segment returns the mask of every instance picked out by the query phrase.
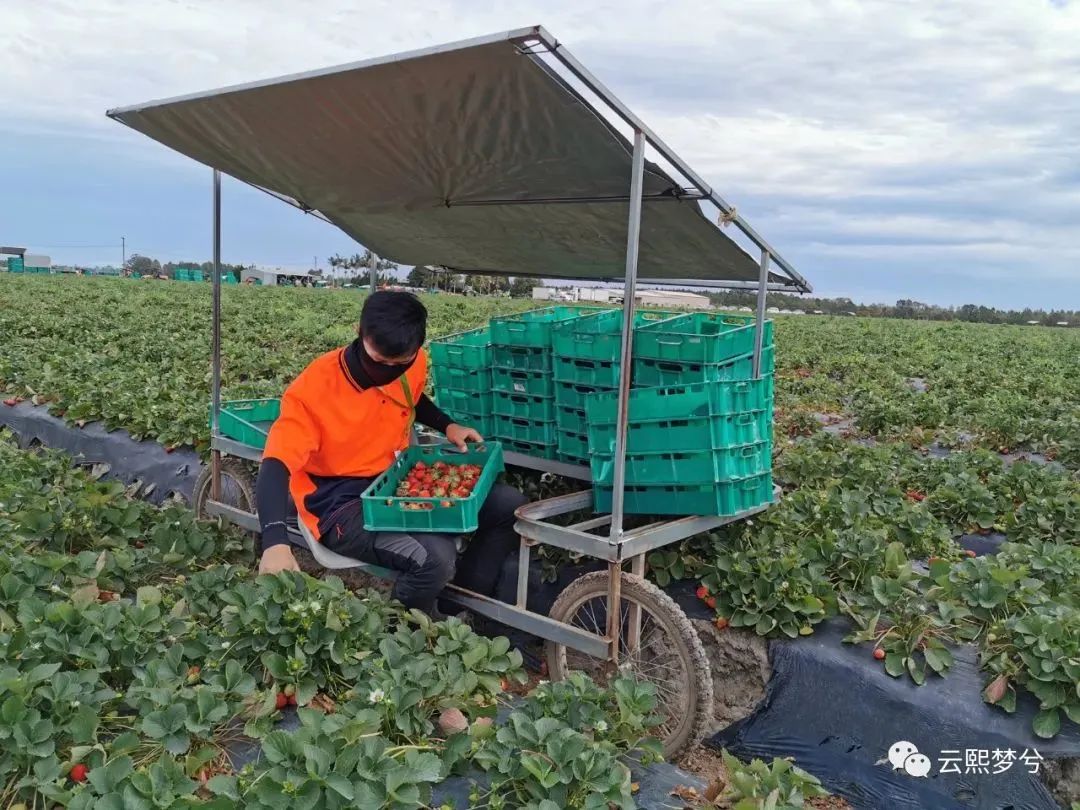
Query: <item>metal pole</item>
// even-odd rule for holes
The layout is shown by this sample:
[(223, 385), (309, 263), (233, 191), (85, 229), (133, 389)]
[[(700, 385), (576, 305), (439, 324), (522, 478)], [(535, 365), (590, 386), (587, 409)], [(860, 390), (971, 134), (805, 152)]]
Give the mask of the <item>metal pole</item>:
[(618, 542), (622, 533), (625, 473), (625, 455), (633, 341), (633, 327), (640, 228), (642, 205), (641, 197), (644, 161), (644, 134), (639, 130), (635, 132), (632, 171), (627, 243), (620, 362), (620, 384), (617, 411), (617, 427), (614, 455), (612, 514), (610, 537), (611, 542)]
[(759, 282), (756, 306), (756, 324), (754, 337), (753, 374), (755, 379), (761, 378), (761, 358), (763, 346), (764, 322), (766, 311), (767, 282), (769, 270), (770, 253), (762, 248), (761, 255)]
[(370, 253), (370, 290), (373, 294), (377, 289), (377, 273), (378, 257), (372, 250)]
[(126, 237), (122, 236), (121, 238), (122, 242), (122, 262), (121, 271), (126, 264)]
[[(634, 136), (628, 227), (620, 359), (620, 382), (617, 412), (617, 426), (614, 457), (612, 508), (609, 542), (620, 543), (623, 531), (626, 441), (633, 343), (633, 326), (640, 233), (645, 140), (644, 133), (638, 128)], [(614, 562), (609, 565), (609, 587), (607, 611), (607, 629), (610, 642), (610, 661), (618, 663), (622, 619), (621, 600), (621, 563)]]
[[(221, 255), (221, 175), (219, 170), (213, 169), (212, 239), (213, 267), (212, 292), (212, 384), (211, 422), (212, 436), (218, 433), (221, 398)], [(211, 498), (216, 501), (220, 499), (220, 483), (221, 456), (220, 451), (214, 450), (211, 455)]]

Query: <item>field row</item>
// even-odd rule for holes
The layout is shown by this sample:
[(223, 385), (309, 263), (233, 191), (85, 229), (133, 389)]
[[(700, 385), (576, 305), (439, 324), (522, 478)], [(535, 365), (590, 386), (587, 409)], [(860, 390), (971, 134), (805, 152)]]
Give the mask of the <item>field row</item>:
[[(856, 318), (786, 317), (776, 323), (778, 420), (781, 431), (793, 435), (815, 431), (822, 414), (853, 418), (857, 431), (923, 446), (936, 439), (950, 446), (979, 445), (997, 450), (1041, 452), (1073, 468), (1080, 467), (1080, 331)], [(36, 397), (71, 422), (97, 420), (167, 444), (205, 447), (208, 437), (210, 292), (208, 286), (86, 278), (10, 276), (0, 274), (0, 390), (8, 397)], [(223, 383), (226, 398), (276, 396), (313, 356), (352, 340), (363, 297), (354, 291), (231, 288), (223, 290)], [(501, 299), (428, 296), (430, 337), (483, 325), (493, 314), (525, 308), (530, 303)]]

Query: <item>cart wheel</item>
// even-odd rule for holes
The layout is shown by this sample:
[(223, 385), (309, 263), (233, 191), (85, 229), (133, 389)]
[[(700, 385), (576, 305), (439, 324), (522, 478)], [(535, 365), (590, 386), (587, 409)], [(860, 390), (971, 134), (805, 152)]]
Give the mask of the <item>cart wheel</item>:
[[(636, 576), (624, 573), (622, 577), (621, 605), (623, 624), (621, 636), (618, 674), (626, 674), (655, 685), (657, 696), (657, 714), (664, 720), (653, 732), (662, 740), (665, 757), (671, 758), (701, 741), (713, 716), (712, 678), (707, 656), (699, 638), (685, 614), (670, 597), (653, 584)], [(551, 618), (599, 635), (606, 634), (606, 611), (609, 576), (607, 570), (584, 575), (571, 583), (558, 597), (550, 612)], [(599, 683), (606, 683), (615, 675), (609, 662), (548, 640), (546, 646), (550, 677), (561, 681), (573, 670), (583, 671)], [(640, 606), (640, 643), (632, 655), (627, 646), (630, 604)]]
[[(223, 458), (221, 462), (221, 502), (245, 511), (254, 513), (256, 509), (255, 503), (255, 485), (253, 477), (247, 465), (239, 459), (231, 458)], [(196, 480), (193, 490), (193, 505), (197, 518), (207, 520), (213, 518), (206, 510), (206, 503), (210, 499), (211, 487), (211, 465), (207, 464)]]

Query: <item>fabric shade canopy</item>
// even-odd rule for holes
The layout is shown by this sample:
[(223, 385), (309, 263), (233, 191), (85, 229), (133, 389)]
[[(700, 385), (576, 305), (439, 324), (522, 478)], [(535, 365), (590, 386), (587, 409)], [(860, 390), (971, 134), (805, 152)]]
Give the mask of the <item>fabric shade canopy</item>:
[[(377, 254), (403, 264), (445, 266), (458, 271), (613, 281), (624, 278), (632, 147), (630, 143), (587, 100), (537, 56), (505, 36), (110, 111), (112, 117), (191, 158), (318, 213)], [(657, 165), (646, 162), (638, 273), (640, 278), (757, 281), (758, 263), (703, 215), (698, 201)], [(791, 283), (783, 271), (774, 271), (769, 281)]]

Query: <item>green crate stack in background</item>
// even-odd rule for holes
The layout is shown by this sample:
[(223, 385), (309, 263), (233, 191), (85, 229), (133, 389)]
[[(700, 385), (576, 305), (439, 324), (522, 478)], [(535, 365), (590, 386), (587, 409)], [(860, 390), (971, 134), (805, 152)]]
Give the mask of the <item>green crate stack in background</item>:
[(581, 321), (603, 310), (593, 307), (557, 306), (492, 319), (490, 325), (492, 340), (492, 373), (494, 436), (503, 442), (505, 449), (540, 458), (555, 459), (559, 457), (558, 435), (556, 419), (557, 387), (554, 372), (553, 340), (557, 331), (567, 325)]
[(457, 423), (475, 428), (485, 439), (494, 438), (492, 387), (492, 349), (489, 328), (480, 328), (433, 340), (430, 345), (434, 397), (437, 404)]
[[(771, 470), (772, 376), (757, 378), (655, 388), (634, 388), (630, 394), (627, 431), (625, 511), (634, 514), (729, 515), (770, 503), (773, 496)], [(614, 456), (617, 427), (617, 393), (600, 393), (586, 397), (586, 416), (596, 512), (610, 511), (614, 476)]]
[[(587, 465), (589, 461), (584, 399), (591, 393), (617, 390), (620, 377), (620, 359), (623, 313), (621, 309), (607, 309), (572, 320), (557, 323), (552, 330), (552, 357), (556, 407), (557, 441), (560, 460)], [(675, 317), (675, 313), (638, 310), (634, 316), (634, 329)]]

